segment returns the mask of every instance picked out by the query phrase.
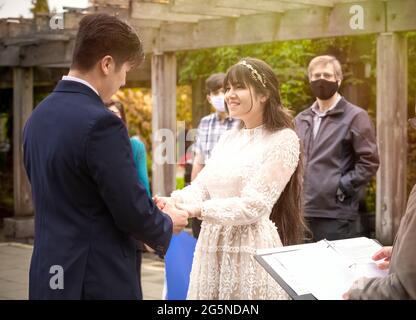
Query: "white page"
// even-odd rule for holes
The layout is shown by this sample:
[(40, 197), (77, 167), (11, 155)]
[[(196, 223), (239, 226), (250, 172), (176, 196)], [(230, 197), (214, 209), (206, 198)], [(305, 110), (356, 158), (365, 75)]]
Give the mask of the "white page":
[(271, 266), (294, 291), (299, 295), (311, 293), (318, 299), (333, 299), (333, 296), (328, 296), (327, 293), (338, 292), (337, 288), (342, 282), (344, 287), (348, 285), (345, 279), (340, 278), (339, 268), (347, 269), (347, 262), (340, 258), (336, 252), (324, 246), (315, 243), (314, 245), (301, 249), (264, 256), (265, 259)]
[(345, 256), (353, 262), (358, 263), (373, 263), (375, 262), (371, 259), (372, 255), (382, 248), (382, 246), (373, 240), (368, 238), (362, 237), (358, 238), (346, 239), (334, 241), (330, 241), (331, 245), (341, 254)]
[[(352, 239), (326, 242), (321, 242), (299, 246), (293, 246), (296, 250), (290, 250), (291, 246), (277, 249), (275, 253), (263, 257), (270, 265), (292, 288), (298, 295), (307, 293), (311, 293), (318, 299), (342, 299), (342, 295), (349, 289), (354, 281), (364, 276), (368, 277), (383, 276), (388, 272), (379, 270), (376, 265), (370, 258), (381, 246), (372, 240), (367, 238)], [(328, 243), (337, 249), (328, 247)]]
[(362, 237), (358, 238), (346, 239), (342, 240), (332, 241), (331, 242), (335, 249), (350, 260), (354, 264), (352, 268), (357, 276), (365, 277), (369, 278), (374, 277), (383, 277), (388, 274), (388, 270), (381, 270), (377, 267), (377, 263), (370, 258), (383, 247), (380, 244), (373, 240), (368, 238)]
[(293, 270), (287, 269), (288, 265), (286, 267), (282, 264), (277, 256), (272, 254), (273, 255), (267, 255), (263, 257), (266, 262), (271, 266), (273, 270), (275, 270), (280, 277), (295, 291), (297, 295), (302, 295), (310, 293), (310, 291), (304, 282), (303, 284), (301, 279), (296, 276), (296, 272)]
[(346, 290), (349, 285), (348, 262), (336, 252), (329, 248), (325, 245), (317, 243), (314, 247), (298, 251), (296, 255), (279, 257), (279, 260), (285, 265), (289, 266), (295, 272), (296, 276), (317, 299), (339, 299)]

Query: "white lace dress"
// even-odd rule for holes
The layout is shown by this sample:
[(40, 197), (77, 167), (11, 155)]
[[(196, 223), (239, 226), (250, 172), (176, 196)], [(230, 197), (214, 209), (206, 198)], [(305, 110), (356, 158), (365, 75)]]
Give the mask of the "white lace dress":
[(276, 226), (269, 218), (273, 206), (286, 186), (297, 166), (299, 158), (299, 138), (293, 130), (286, 129), (273, 133), (268, 133), (263, 126), (253, 129), (232, 129), (223, 134), (213, 151), (211, 158), (192, 184), (181, 190), (173, 191), (172, 196), (177, 201), (200, 206), (202, 223), (199, 238), (195, 250), (187, 299), (288, 299), (287, 295), (258, 263), (253, 256), (257, 249), (282, 246)]

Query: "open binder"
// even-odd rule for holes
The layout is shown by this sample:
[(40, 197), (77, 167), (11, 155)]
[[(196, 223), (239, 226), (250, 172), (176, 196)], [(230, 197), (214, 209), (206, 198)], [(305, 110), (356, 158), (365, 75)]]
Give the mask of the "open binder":
[(387, 275), (387, 271), (378, 269), (376, 263), (371, 259), (372, 255), (382, 247), (376, 240), (362, 237), (332, 241), (323, 240), (318, 242), (270, 249), (259, 250), (254, 257), (291, 297), (296, 300), (314, 299), (325, 300), (335, 300), (342, 299), (342, 294), (348, 291), (355, 280), (364, 277), (382, 277)]

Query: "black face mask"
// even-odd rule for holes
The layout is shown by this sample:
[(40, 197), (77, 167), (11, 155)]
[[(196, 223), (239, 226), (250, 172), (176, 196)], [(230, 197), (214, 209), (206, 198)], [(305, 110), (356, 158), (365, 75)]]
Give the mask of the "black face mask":
[(338, 87), (338, 82), (329, 81), (324, 79), (319, 79), (314, 81), (310, 82), (310, 87), (314, 96), (322, 100), (327, 100), (333, 96), (337, 91), (339, 86)]

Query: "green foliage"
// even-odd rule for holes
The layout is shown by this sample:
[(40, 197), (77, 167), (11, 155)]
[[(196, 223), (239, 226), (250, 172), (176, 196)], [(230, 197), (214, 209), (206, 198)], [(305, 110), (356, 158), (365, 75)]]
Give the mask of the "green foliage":
[(366, 208), (367, 212), (371, 212), (375, 213), (376, 209), (376, 180), (374, 177), (371, 182), (368, 185), (366, 191), (366, 196), (365, 200)]
[[(409, 83), (408, 88), (409, 95), (408, 106), (408, 113), (409, 117), (415, 117), (416, 99), (416, 32), (412, 32), (407, 34), (408, 40), (408, 79)], [(409, 126), (408, 129), (408, 141), (407, 176), (407, 190), (409, 194), (411, 190), (416, 183), (416, 129)]]
[(176, 189), (179, 190), (184, 188), (185, 186), (185, 181), (183, 177), (176, 177)]
[(186, 85), (181, 85), (183, 86), (178, 86), (176, 90), (176, 108), (177, 112), (176, 117), (177, 121), (185, 121), (189, 125), (192, 121), (192, 90), (190, 86)]
[(32, 6), (31, 11), (33, 14), (38, 13), (49, 13), (49, 8), (48, 1), (46, 0), (32, 0), (32, 2), (33, 8)]

